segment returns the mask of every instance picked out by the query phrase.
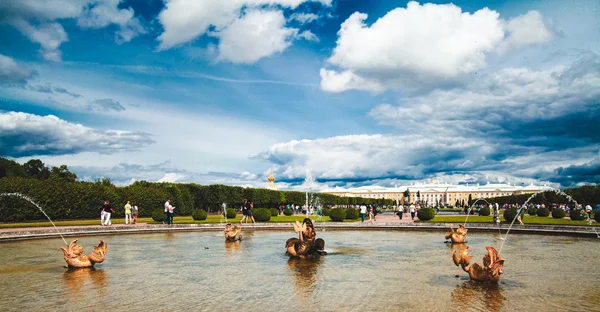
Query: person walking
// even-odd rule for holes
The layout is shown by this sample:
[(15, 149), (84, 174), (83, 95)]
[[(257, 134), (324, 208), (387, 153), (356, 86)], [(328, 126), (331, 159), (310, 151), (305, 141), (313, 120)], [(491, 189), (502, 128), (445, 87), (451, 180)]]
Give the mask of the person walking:
[(360, 205), (361, 222), (364, 223), (365, 217), (366, 217), (367, 209), (366, 205), (364, 203)]
[(256, 223), (254, 216), (253, 218), (253, 214), (252, 210), (254, 205), (253, 202), (250, 202), (247, 208), (247, 214), (246, 223), (247, 223), (249, 218), (253, 219), (252, 220), (252, 223)]
[(414, 222), (415, 212), (416, 214), (416, 208), (414, 204), (411, 204), (409, 208), (410, 214), (411, 214), (411, 218)]
[(101, 224), (104, 226), (108, 226), (112, 225), (110, 218), (111, 217), (111, 213), (115, 211), (114, 210), (110, 204), (111, 203), (107, 200), (102, 207), (101, 214)]
[(137, 205), (132, 205), (131, 211), (132, 213), (132, 224), (137, 224), (138, 214), (138, 210), (139, 212)]
[(129, 222), (133, 222), (132, 217), (131, 206), (130, 201), (127, 201), (127, 203), (124, 207), (125, 213), (125, 222), (126, 226)]
[(163, 222), (163, 223), (172, 225), (173, 221), (174, 211), (175, 207), (171, 205), (171, 199), (169, 199), (164, 203), (166, 217), (165, 218), (165, 222)]
[(373, 223), (373, 218), (374, 220), (373, 216), (374, 214), (373, 209), (372, 205), (370, 209), (369, 207), (369, 219), (368, 223), (369, 221), (372, 225)]
[(243, 216), (240, 222), (241, 223), (246, 220), (246, 224), (247, 222), (247, 213), (249, 204), (248, 203), (247, 199), (244, 199), (242, 204), (241, 207), (242, 214)]

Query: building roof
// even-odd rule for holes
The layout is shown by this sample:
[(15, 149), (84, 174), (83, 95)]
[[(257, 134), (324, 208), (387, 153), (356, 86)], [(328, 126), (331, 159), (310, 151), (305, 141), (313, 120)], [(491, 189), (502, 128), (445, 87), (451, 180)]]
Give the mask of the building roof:
[(388, 188), (379, 186), (363, 186), (355, 188), (343, 188), (337, 187), (335, 188), (322, 190), (321, 193), (372, 193), (376, 194), (381, 193), (403, 193), (408, 189), (411, 194), (418, 192), (422, 193), (467, 192), (506, 192), (529, 191), (534, 191), (536, 192), (554, 189), (546, 185), (540, 186), (532, 184), (524, 186), (513, 185), (504, 183), (490, 183), (482, 185), (478, 184), (457, 184), (459, 185), (443, 183), (424, 183), (422, 184), (415, 184), (403, 186), (392, 187)]

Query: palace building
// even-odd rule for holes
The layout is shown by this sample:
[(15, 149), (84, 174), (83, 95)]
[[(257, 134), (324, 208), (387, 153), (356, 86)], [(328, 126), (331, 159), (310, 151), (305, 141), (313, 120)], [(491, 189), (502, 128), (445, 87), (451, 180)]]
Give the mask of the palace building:
[[(429, 183), (413, 184), (406, 186), (400, 186), (389, 188), (377, 186), (364, 186), (350, 189), (336, 188), (324, 190), (320, 192), (339, 196), (352, 197), (372, 198), (379, 199), (392, 199), (396, 204), (413, 203), (418, 201), (426, 203), (429, 205), (455, 205), (455, 203), (467, 203), (470, 195), (472, 199), (485, 199), (516, 194), (532, 194), (540, 191), (551, 190), (552, 188), (546, 185), (542, 186), (537, 186), (532, 184), (525, 186), (520, 186), (502, 183), (488, 183), (484, 185), (476, 184), (457, 184), (435, 183), (431, 179)], [(405, 198), (405, 194), (408, 189), (409, 198)]]

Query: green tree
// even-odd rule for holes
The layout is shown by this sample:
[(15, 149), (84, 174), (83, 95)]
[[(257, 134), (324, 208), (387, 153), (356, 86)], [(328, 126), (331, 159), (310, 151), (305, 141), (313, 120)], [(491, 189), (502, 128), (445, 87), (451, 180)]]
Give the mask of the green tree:
[(62, 165), (59, 167), (52, 167), (50, 174), (50, 178), (59, 179), (68, 182), (75, 182), (77, 178), (76, 174), (69, 171), (68, 167), (66, 165)]
[(49, 178), (50, 174), (50, 170), (46, 167), (42, 161), (38, 159), (31, 159), (23, 165), (23, 168), (27, 176), (34, 178), (41, 179), (45, 179)]

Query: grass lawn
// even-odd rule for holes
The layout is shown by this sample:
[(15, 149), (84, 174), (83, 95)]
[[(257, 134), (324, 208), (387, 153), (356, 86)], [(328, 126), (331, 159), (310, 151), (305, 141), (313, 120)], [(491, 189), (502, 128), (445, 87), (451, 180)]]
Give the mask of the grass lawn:
[[(209, 215), (206, 220), (200, 221), (196, 221), (190, 216), (178, 216), (174, 217), (174, 224), (198, 224), (219, 223), (224, 222), (224, 218), (219, 215)], [(5, 223), (0, 223), (0, 228), (17, 228), (40, 227), (48, 227), (53, 225), (48, 221), (35, 221), (33, 222)], [(53, 221), (56, 226), (87, 226), (100, 225), (100, 219), (94, 219), (92, 220), (88, 219), (86, 220), (61, 220)], [(299, 216), (272, 216), (270, 222), (292, 222), (297, 221), (302, 222), (305, 217), (297, 215)], [(138, 218), (138, 223), (160, 224), (163, 222), (157, 222), (149, 217), (144, 218)], [(331, 221), (329, 217), (324, 216), (319, 220), (319, 216), (310, 216), (310, 219), (314, 222), (329, 222)], [(111, 218), (112, 224), (124, 224), (124, 218)], [(238, 215), (233, 219), (228, 219), (228, 222), (235, 222), (239, 223), (242, 218), (242, 215)], [(361, 220), (359, 219), (355, 220), (346, 220), (343, 222), (356, 222)]]
[[(589, 225), (587, 220), (578, 221), (574, 221), (567, 218), (560, 219), (556, 219), (551, 217), (544, 217), (524, 215), (523, 222), (527, 224), (560, 225), (572, 225), (585, 226)], [(420, 222), (447, 223), (464, 223), (467, 216), (465, 215), (446, 216), (436, 215), (433, 220), (425, 221), (417, 221)], [(474, 216), (472, 215), (468, 217), (468, 223), (493, 223), (493, 216)], [(592, 221), (592, 226), (600, 226), (596, 221)], [(502, 220), (502, 224), (510, 224), (507, 222)], [(516, 220), (515, 223), (519, 223)]]

